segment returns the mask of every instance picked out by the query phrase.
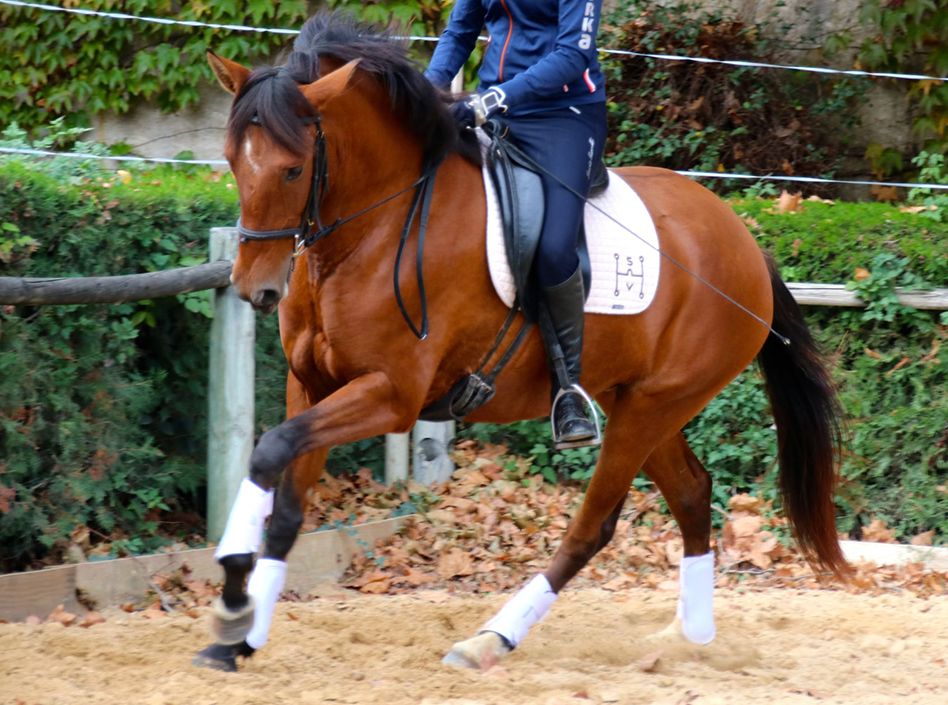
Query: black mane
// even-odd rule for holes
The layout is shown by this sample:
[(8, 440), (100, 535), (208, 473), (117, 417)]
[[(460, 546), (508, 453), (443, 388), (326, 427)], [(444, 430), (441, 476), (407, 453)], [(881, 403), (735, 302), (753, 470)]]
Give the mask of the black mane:
[(250, 124), (258, 123), (268, 130), (280, 145), (296, 154), (303, 154), (308, 125), (305, 118), (313, 116), (314, 111), (297, 87), (319, 79), (319, 57), (328, 55), (344, 63), (360, 58), (359, 69), (376, 77), (387, 90), (393, 109), (423, 144), (423, 166), (438, 162), (451, 152), (458, 152), (471, 161), (478, 162), (480, 157), (476, 142), (462, 135), (448, 110), (443, 95), (427, 81), (407, 55), (405, 45), (379, 29), (356, 21), (346, 14), (337, 12), (319, 12), (305, 23), (284, 66), (259, 68), (253, 71), (235, 99), (228, 124), (229, 135), (238, 142)]

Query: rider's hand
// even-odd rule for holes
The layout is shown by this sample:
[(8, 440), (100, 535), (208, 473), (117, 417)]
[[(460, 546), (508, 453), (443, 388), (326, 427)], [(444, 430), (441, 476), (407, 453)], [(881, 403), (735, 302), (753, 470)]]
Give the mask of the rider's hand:
[(507, 107), (504, 101), (506, 97), (504, 91), (496, 86), (482, 93), (472, 95), (465, 99), (457, 101), (450, 106), (451, 113), (459, 125), (466, 128), (480, 127), (493, 115), (500, 112), (506, 112)]
[(472, 129), (475, 125), (475, 115), (474, 110), (470, 103), (470, 99), (464, 99), (453, 102), (450, 106), (449, 109), (454, 119), (459, 126), (463, 128)]

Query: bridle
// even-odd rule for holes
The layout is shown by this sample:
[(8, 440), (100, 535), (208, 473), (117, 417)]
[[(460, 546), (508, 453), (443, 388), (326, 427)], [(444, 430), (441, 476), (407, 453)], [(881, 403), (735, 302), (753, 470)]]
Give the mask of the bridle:
[[(314, 124), (316, 129), (316, 138), (314, 142), (313, 172), (306, 204), (303, 210), (299, 226), (292, 228), (261, 230), (247, 229), (238, 219), (237, 226), (239, 242), (276, 240), (290, 238), (294, 238), (294, 258), (312, 243), (332, 232), (336, 225), (327, 229), (321, 222), (319, 211), (320, 204), (328, 188), (328, 170), (325, 146), (325, 134), (322, 128), (320, 115), (301, 118), (304, 124)], [(258, 116), (251, 119), (252, 125), (262, 125)], [(318, 228), (312, 235), (308, 234), (315, 224)]]
[[(339, 218), (327, 225), (321, 221), (320, 206), (328, 190), (329, 180), (326, 139), (319, 114), (302, 118), (305, 124), (315, 125), (316, 135), (314, 142), (313, 169), (307, 201), (302, 213), (298, 227), (264, 230), (247, 229), (238, 219), (237, 226), (240, 243), (294, 238), (293, 260), (314, 243), (325, 238), (347, 223), (358, 218), (414, 189), (415, 191), (402, 231), (396, 256), (394, 271), (394, 292), (400, 311), (411, 330), (420, 340), (428, 336), (429, 324), (422, 266), (424, 243), (434, 183), (440, 160), (427, 167), (420, 177), (404, 188), (352, 214)], [(420, 327), (416, 327), (406, 308), (400, 291), (399, 274), (402, 255), (416, 218), (420, 215), (416, 255), (416, 273), (419, 289), (422, 321)], [(255, 116), (250, 124), (261, 125), (259, 118)]]

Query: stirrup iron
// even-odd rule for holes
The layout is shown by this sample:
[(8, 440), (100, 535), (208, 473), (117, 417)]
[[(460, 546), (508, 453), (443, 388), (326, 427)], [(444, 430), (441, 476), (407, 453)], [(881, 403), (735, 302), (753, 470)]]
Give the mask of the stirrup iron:
[[(578, 384), (573, 383), (560, 388), (554, 398), (550, 412), (551, 432), (555, 450), (561, 450), (570, 448), (601, 445), (602, 440), (600, 419), (594, 402), (584, 389)], [(579, 395), (591, 412), (591, 419), (596, 431), (592, 438), (575, 441), (561, 441), (557, 434), (555, 419), (557, 406), (563, 397), (571, 392)]]

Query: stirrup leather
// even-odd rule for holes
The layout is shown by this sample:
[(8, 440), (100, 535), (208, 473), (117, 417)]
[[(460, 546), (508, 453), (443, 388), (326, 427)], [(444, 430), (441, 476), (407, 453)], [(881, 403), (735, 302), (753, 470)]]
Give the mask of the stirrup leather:
[[(555, 396), (553, 401), (550, 415), (551, 431), (555, 449), (559, 450), (578, 447), (601, 445), (602, 440), (600, 419), (594, 402), (584, 389), (579, 385), (574, 383), (565, 387), (561, 387)], [(583, 400), (591, 412), (591, 419), (595, 428), (595, 435), (591, 438), (578, 441), (561, 441), (557, 434), (555, 419), (557, 406), (563, 397), (569, 393), (577, 393)]]

